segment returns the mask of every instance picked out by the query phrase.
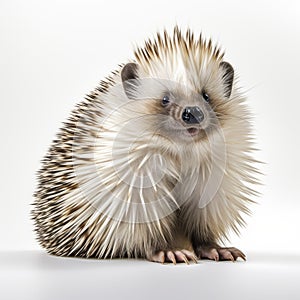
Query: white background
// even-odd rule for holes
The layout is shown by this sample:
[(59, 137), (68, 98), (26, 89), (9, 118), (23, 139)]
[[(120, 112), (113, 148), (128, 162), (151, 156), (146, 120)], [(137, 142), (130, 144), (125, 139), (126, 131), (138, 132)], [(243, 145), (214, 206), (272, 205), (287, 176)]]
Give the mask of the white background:
[[(284, 299), (299, 299), (300, 292), (297, 281), (300, 268), (299, 234), (300, 224), (300, 154), (299, 125), (300, 101), (299, 97), (300, 41), (300, 1), (215, 1), (211, 0), (183, 1), (83, 1), (0, 0), (0, 124), (1, 150), (0, 161), (1, 175), (0, 220), (0, 273), (1, 293), (7, 299), (66, 299), (71, 297), (80, 299), (93, 296), (104, 298), (157, 299), (161, 298), (188, 299), (204, 296), (238, 299)], [(232, 244), (248, 253), (248, 263), (227, 264), (203, 263), (193, 267), (179, 266), (172, 268), (144, 262), (97, 262), (50, 257), (41, 251), (35, 240), (29, 214), (36, 184), (35, 175), (40, 166), (40, 161), (62, 123), (68, 116), (72, 108), (106, 76), (120, 64), (133, 57), (132, 49), (134, 44), (142, 45), (143, 41), (165, 27), (170, 29), (176, 24), (183, 28), (189, 27), (196, 33), (203, 32), (206, 37), (211, 37), (226, 50), (226, 58), (234, 67), (240, 78), (240, 83), (249, 98), (248, 102), (254, 114), (254, 125), (259, 151), (255, 157), (267, 163), (261, 169), (266, 175), (263, 179), (262, 195), (258, 200), (258, 205), (253, 206), (253, 217), (247, 218), (248, 226), (241, 231), (241, 238), (232, 236)], [(22, 250), (40, 250), (27, 252)]]
[(240, 83), (249, 98), (248, 102), (254, 114), (254, 124), (258, 148), (262, 149), (255, 157), (267, 163), (261, 169), (266, 175), (263, 179), (264, 186), (260, 188), (262, 195), (258, 200), (258, 205), (253, 206), (253, 217), (247, 218), (248, 226), (241, 231), (241, 238), (233, 236), (232, 243), (247, 252), (255, 251), (281, 254), (300, 253), (299, 231), (300, 227), (300, 142), (299, 125), (300, 103), (299, 93), (300, 45), (300, 1), (189, 1), (95, 1), (66, 1), (1, 0), (0, 5), (0, 82), (1, 116), (0, 120), (1, 146), (0, 250), (29, 250), (40, 249), (34, 238), (29, 212), (36, 184), (35, 173), (40, 166), (40, 161), (62, 123), (68, 116), (71, 109), (106, 76), (120, 64), (133, 57), (132, 49), (135, 44), (142, 45), (143, 41), (165, 27), (171, 29), (176, 23), (184, 29), (189, 26), (195, 33), (203, 32), (206, 37), (211, 37), (226, 50), (226, 58), (234, 67), (240, 78)]
[(1, 138), (1, 170), (0, 249), (38, 249), (32, 230), (32, 223), (29, 219), (30, 205), (35, 187), (35, 173), (38, 169), (42, 158), (61, 124), (68, 116), (71, 109), (106, 76), (120, 64), (133, 57), (132, 49), (135, 44), (142, 45), (143, 41), (165, 27), (170, 29), (176, 24), (183, 28), (189, 27), (196, 33), (203, 32), (206, 37), (211, 37), (226, 50), (226, 59), (231, 62), (240, 78), (240, 83), (249, 98), (249, 104), (254, 114), (254, 125), (257, 136), (257, 146), (262, 150), (255, 156), (267, 163), (262, 169), (266, 175), (263, 179), (265, 186), (259, 190), (264, 194), (258, 199), (259, 205), (253, 207), (253, 217), (248, 219), (248, 227), (242, 231), (241, 238), (233, 237), (233, 243), (246, 250), (270, 250), (299, 251), (300, 205), (300, 158), (299, 125), (300, 101), (299, 97), (300, 41), (300, 1), (185, 1), (181, 3), (157, 1), (33, 1), (1, 1), (0, 3), (0, 84), (1, 114), (0, 122)]

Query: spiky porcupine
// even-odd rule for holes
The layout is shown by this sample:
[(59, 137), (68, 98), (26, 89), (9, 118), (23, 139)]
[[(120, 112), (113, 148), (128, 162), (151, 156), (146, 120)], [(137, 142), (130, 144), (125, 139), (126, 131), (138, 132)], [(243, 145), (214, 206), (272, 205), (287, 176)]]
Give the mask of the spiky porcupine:
[(39, 173), (39, 182), (32, 213), (39, 242), (49, 253), (57, 255), (102, 258), (127, 257), (139, 257), (160, 262), (168, 261), (177, 262), (206, 258), (218, 260), (235, 260), (239, 257), (245, 259), (245, 255), (237, 248), (223, 248), (219, 245), (228, 237), (228, 230), (238, 232), (239, 226), (244, 224), (243, 213), (249, 213), (247, 206), (255, 192), (251, 189), (257, 172), (251, 155), (252, 145), (249, 116), (245, 101), (236, 88), (233, 67), (222, 59), (224, 54), (209, 41), (200, 37), (196, 39), (189, 29), (184, 35), (176, 26), (172, 35), (165, 32), (146, 42), (144, 47), (135, 50), (135, 60), (123, 65), (103, 82), (81, 103), (76, 107), (54, 141), (43, 161), (43, 165)]

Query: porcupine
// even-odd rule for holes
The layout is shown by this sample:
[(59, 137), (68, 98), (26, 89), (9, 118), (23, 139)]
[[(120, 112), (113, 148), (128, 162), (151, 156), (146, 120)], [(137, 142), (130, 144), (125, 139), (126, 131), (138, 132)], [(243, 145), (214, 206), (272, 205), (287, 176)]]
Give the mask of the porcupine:
[(39, 243), (50, 253), (56, 255), (101, 258), (127, 257), (142, 258), (158, 262), (187, 262), (203, 258), (218, 260), (235, 260), (239, 257), (245, 260), (245, 255), (236, 248), (223, 246), (231, 229), (238, 234), (240, 226), (244, 225), (244, 215), (249, 213), (249, 205), (256, 193), (251, 186), (257, 183), (255, 161), (252, 157), (253, 141), (248, 109), (244, 97), (236, 86), (236, 77), (233, 67), (223, 59), (224, 53), (201, 35), (197, 39), (189, 29), (184, 33), (176, 26), (170, 35), (166, 31), (147, 41), (144, 46), (135, 50), (135, 59), (121, 66), (108, 77), (73, 110), (67, 122), (63, 125), (43, 161), (38, 174), (38, 183), (32, 214)]

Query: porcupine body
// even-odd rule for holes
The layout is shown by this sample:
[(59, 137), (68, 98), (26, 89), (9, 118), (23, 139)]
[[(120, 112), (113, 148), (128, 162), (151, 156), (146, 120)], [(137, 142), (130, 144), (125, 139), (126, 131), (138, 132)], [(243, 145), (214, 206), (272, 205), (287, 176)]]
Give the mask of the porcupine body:
[(226, 239), (230, 230), (237, 232), (243, 223), (243, 213), (250, 213), (247, 206), (255, 192), (249, 187), (257, 182), (255, 162), (251, 155), (253, 147), (249, 116), (244, 97), (238, 93), (233, 67), (223, 60), (223, 53), (202, 37), (196, 38), (189, 30), (183, 34), (176, 26), (172, 35), (165, 32), (135, 51), (135, 59), (122, 66), (103, 82), (81, 103), (75, 108), (57, 136), (44, 159), (38, 177), (38, 184), (32, 214), (39, 243), (50, 253), (56, 255), (101, 258), (126, 257), (140, 257), (159, 262), (170, 261), (186, 261), (202, 258), (235, 260), (239, 257), (245, 258), (244, 254), (236, 248), (221, 248), (220, 243)]

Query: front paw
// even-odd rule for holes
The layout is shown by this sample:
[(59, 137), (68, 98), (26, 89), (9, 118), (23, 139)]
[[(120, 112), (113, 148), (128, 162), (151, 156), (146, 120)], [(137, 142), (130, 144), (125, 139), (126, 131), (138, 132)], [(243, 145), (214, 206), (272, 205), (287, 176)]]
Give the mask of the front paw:
[(199, 247), (198, 255), (200, 259), (209, 259), (217, 261), (223, 261), (225, 260), (236, 261), (239, 257), (246, 261), (246, 256), (243, 252), (236, 248), (232, 247), (223, 247), (225, 248), (219, 247), (209, 246)]
[(156, 252), (152, 255), (148, 257), (148, 260), (155, 262), (162, 263), (162, 264), (166, 262), (171, 262), (174, 264), (184, 262), (188, 265), (190, 261), (192, 261), (197, 264), (197, 258), (194, 252), (187, 250), (184, 249), (180, 250), (161, 250)]

